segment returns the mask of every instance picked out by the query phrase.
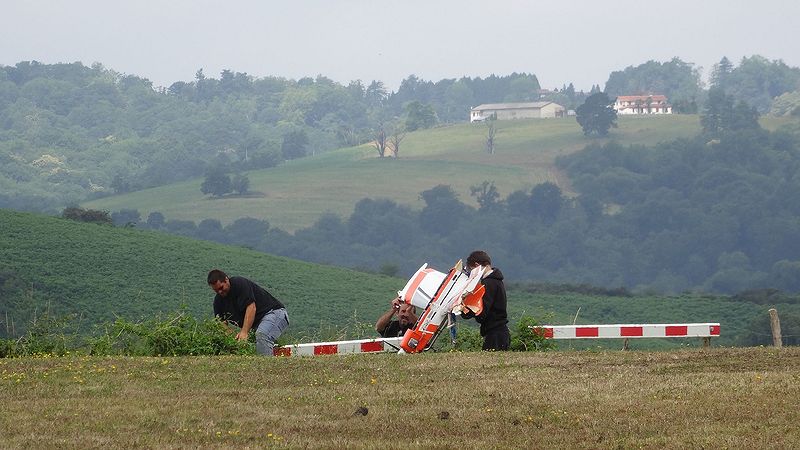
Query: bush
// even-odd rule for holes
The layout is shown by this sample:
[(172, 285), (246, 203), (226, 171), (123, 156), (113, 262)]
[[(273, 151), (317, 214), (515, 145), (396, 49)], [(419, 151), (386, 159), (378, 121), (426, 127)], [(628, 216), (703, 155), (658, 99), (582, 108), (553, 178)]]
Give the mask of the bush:
[(546, 339), (543, 335), (532, 332), (534, 328), (541, 325), (531, 316), (523, 314), (517, 324), (516, 328), (512, 331), (511, 346), (511, 351), (544, 351), (553, 350), (557, 347), (552, 339)]
[(7, 358), (11, 357), (16, 356), (16, 344), (14, 340), (10, 339), (0, 339), (0, 358)]
[(70, 353), (87, 354), (98, 356), (166, 356), (205, 355), (243, 355), (255, 353), (254, 336), (251, 332), (251, 340), (245, 343), (237, 341), (221, 322), (210, 318), (198, 320), (181, 311), (170, 316), (137, 322), (119, 319), (112, 323), (103, 325), (99, 334), (93, 336), (82, 333), (81, 321), (74, 315), (55, 318), (46, 314), (35, 319), (24, 336), (15, 341), (10, 339), (0, 340), (0, 357), (12, 357), (38, 355), (62, 356)]
[(198, 320), (181, 312), (165, 319), (159, 318), (141, 322), (130, 322), (120, 318), (106, 327), (104, 334), (92, 340), (90, 344), (90, 353), (94, 355), (157, 356), (217, 355), (230, 354), (255, 354), (252, 338), (248, 343), (239, 343), (220, 321), (209, 319)]

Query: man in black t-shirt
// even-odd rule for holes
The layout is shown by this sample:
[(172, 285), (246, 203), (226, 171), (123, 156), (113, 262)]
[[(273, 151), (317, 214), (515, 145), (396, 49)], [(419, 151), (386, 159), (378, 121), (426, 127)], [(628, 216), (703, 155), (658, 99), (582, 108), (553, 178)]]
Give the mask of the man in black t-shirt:
[[(417, 320), (415, 312), (415, 308), (411, 305), (405, 303), (398, 297), (390, 301), (390, 310), (383, 314), (377, 321), (375, 327), (376, 331), (383, 337), (402, 337), (409, 328), (413, 328)], [(397, 318), (393, 319), (396, 314)]]
[(288, 316), (283, 304), (263, 288), (249, 279), (242, 277), (228, 277), (223, 271), (216, 269), (209, 272), (207, 280), (209, 286), (216, 294), (213, 304), (214, 315), (227, 324), (232, 323), (241, 329), (236, 335), (236, 340), (247, 341), (250, 329), (256, 329), (256, 353), (272, 357), (274, 342), (281, 335), (288, 325)]

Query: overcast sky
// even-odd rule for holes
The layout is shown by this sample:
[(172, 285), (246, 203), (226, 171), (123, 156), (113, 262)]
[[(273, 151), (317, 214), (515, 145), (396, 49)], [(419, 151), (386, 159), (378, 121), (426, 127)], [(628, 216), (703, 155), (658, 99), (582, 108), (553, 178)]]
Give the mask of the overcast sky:
[(526, 72), (536, 74), (542, 86), (551, 89), (572, 81), (577, 89), (588, 90), (594, 83), (604, 87), (610, 72), (651, 60), (667, 61), (676, 56), (703, 68), (704, 77), (723, 55), (735, 62), (754, 53), (800, 67), (800, 0), (665, 0), (658, 2), (646, 0), (401, 0), (397, 1), (357, 0), (206, 1), (202, 0), (3, 0), (0, 4), (0, 65), (13, 65), (21, 61), (102, 63), (106, 68), (147, 78), (159, 86), (191, 80), (201, 67), (207, 76), (217, 78), (223, 68), (260, 77), (273, 75), (295, 79), (320, 74), (345, 84), (352, 80), (382, 80), (392, 91), (411, 73), (428, 80)]

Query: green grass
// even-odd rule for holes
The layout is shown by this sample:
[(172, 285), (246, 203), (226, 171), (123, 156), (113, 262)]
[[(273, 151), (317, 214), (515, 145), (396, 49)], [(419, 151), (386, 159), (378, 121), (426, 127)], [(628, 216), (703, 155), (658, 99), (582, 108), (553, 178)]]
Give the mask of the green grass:
[(417, 208), (424, 206), (418, 194), (438, 184), (450, 184), (464, 202), (475, 203), (469, 195), (469, 187), (486, 180), (494, 181), (502, 197), (518, 189), (527, 189), (546, 181), (556, 182), (565, 192), (571, 192), (570, 181), (552, 165), (557, 156), (578, 151), (591, 142), (605, 142), (612, 138), (627, 144), (651, 144), (696, 134), (700, 129), (698, 115), (675, 115), (659, 117), (619, 117), (619, 128), (613, 130), (609, 139), (585, 138), (574, 118), (498, 122), (496, 153), (489, 156), (484, 147), (486, 126), (482, 124), (461, 124), (410, 133), (403, 142), (399, 159), (380, 159), (370, 145), (343, 149), (290, 162), (275, 168), (250, 172), (251, 190), (264, 195), (236, 198), (212, 199), (200, 193), (201, 178), (189, 181), (84, 203), (87, 208), (113, 210), (132, 208), (139, 210), (144, 219), (150, 212), (160, 211), (169, 219), (200, 220), (213, 217), (227, 224), (240, 217), (248, 216), (267, 220), (274, 226), (290, 231), (309, 226), (324, 212), (333, 212), (348, 217), (357, 201), (365, 197), (383, 197)]
[[(0, 210), (0, 274), (21, 284), (22, 289), (11, 289), (7, 280), (0, 301), (0, 332), (17, 336), (33, 316), (49, 310), (56, 315), (74, 313), (87, 329), (118, 316), (132, 320), (151, 317), (160, 313), (173, 313), (183, 308), (196, 317), (210, 317), (212, 293), (204, 281), (210, 268), (221, 268), (230, 274), (250, 277), (266, 287), (285, 303), (289, 312), (293, 339), (308, 342), (307, 335), (319, 336), (322, 329), (334, 339), (338, 330), (349, 327), (346, 333), (369, 332), (369, 327), (386, 308), (390, 300), (412, 274), (403, 274), (398, 278), (297, 261), (245, 249), (141, 230), (81, 223), (45, 216)], [(629, 323), (718, 322), (722, 323), (722, 337), (714, 340), (714, 345), (733, 345), (755, 318), (766, 313), (769, 306), (730, 301), (727, 297), (690, 295), (675, 297), (641, 296), (625, 298), (569, 294), (533, 294), (520, 290), (509, 290), (509, 312), (513, 327), (524, 313), (551, 324), (571, 324), (580, 307), (577, 323)], [(700, 344), (699, 339), (689, 340), (632, 340), (633, 348), (660, 348)], [(622, 343), (591, 341), (568, 343), (561, 341), (561, 347), (606, 345), (613, 348)], [(780, 312), (800, 312), (800, 305), (775, 305)], [(8, 332), (13, 322), (17, 333)]]
[(403, 282), (398, 279), (328, 266), (300, 262), (245, 249), (147, 231), (73, 222), (64, 219), (0, 210), (0, 271), (13, 274), (34, 289), (31, 295), (0, 300), (0, 321), (5, 322), (5, 313), (21, 327), (34, 311), (49, 309), (56, 314), (79, 313), (87, 326), (119, 316), (135, 319), (161, 312), (173, 312), (183, 307), (196, 316), (210, 315), (213, 293), (204, 282), (209, 269), (220, 268), (230, 274), (249, 277), (268, 289), (288, 306), (292, 327), (296, 330), (315, 328), (322, 322), (343, 324), (350, 320), (372, 321)]
[(136, 358), (87, 358), (81, 357), (0, 359), (0, 399), (4, 412), (0, 417), (0, 448), (571, 448), (799, 448), (800, 348), (753, 348), (658, 352), (450, 353), (397, 356), (392, 354), (282, 358), (234, 357)]

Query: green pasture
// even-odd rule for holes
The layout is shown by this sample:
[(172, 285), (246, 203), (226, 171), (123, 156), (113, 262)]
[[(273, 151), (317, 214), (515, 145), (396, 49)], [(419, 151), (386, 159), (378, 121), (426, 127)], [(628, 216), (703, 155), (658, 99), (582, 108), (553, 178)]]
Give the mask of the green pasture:
[[(195, 240), (149, 231), (81, 223), (40, 215), (0, 210), (0, 284), (0, 333), (17, 336), (32, 318), (47, 310), (56, 315), (75, 314), (87, 329), (119, 317), (135, 320), (184, 310), (197, 317), (210, 317), (212, 293), (205, 284), (207, 270), (219, 267), (230, 274), (250, 277), (266, 287), (285, 303), (290, 315), (290, 337), (300, 342), (310, 335), (320, 336), (320, 330), (341, 331), (341, 337), (360, 337), (386, 308), (389, 301), (412, 274), (402, 274), (397, 278), (282, 258), (242, 248)], [(759, 305), (746, 302), (735, 302), (724, 296), (689, 295), (674, 297), (652, 296), (612, 297), (577, 294), (533, 294), (521, 289), (509, 289), (510, 326), (514, 327), (523, 314), (531, 315), (542, 323), (557, 324), (670, 323), (675, 322), (721, 322), (723, 335), (713, 343), (720, 345), (734, 345), (752, 321), (774, 306), (781, 312), (800, 314), (800, 305)], [(698, 345), (700, 341), (661, 340), (634, 344), (642, 348), (676, 347), (683, 344)], [(580, 345), (595, 346), (597, 340)], [(474, 321), (467, 321), (463, 326), (474, 326)], [(615, 348), (619, 342), (605, 344)]]
[(612, 139), (628, 144), (651, 144), (696, 134), (700, 129), (698, 115), (674, 115), (657, 117), (619, 117), (619, 128), (613, 130), (609, 138), (586, 138), (574, 118), (498, 122), (495, 154), (490, 155), (485, 151), (486, 124), (461, 124), (409, 133), (402, 142), (399, 158), (378, 158), (376, 150), (370, 145), (342, 149), (289, 162), (273, 168), (249, 172), (251, 196), (213, 199), (200, 193), (201, 179), (85, 202), (83, 207), (113, 211), (127, 208), (138, 209), (144, 220), (150, 212), (161, 211), (167, 218), (198, 221), (207, 218), (217, 219), (226, 224), (245, 216), (268, 220), (271, 225), (291, 232), (310, 225), (324, 212), (333, 212), (346, 217), (351, 213), (356, 202), (364, 197), (387, 198), (418, 209), (424, 206), (418, 194), (439, 184), (451, 185), (463, 201), (475, 204), (469, 193), (469, 187), (487, 180), (494, 182), (503, 198), (515, 190), (528, 189), (547, 180), (556, 183), (567, 193), (571, 192), (569, 181), (553, 164), (557, 156), (577, 151), (594, 142), (604, 143)]

